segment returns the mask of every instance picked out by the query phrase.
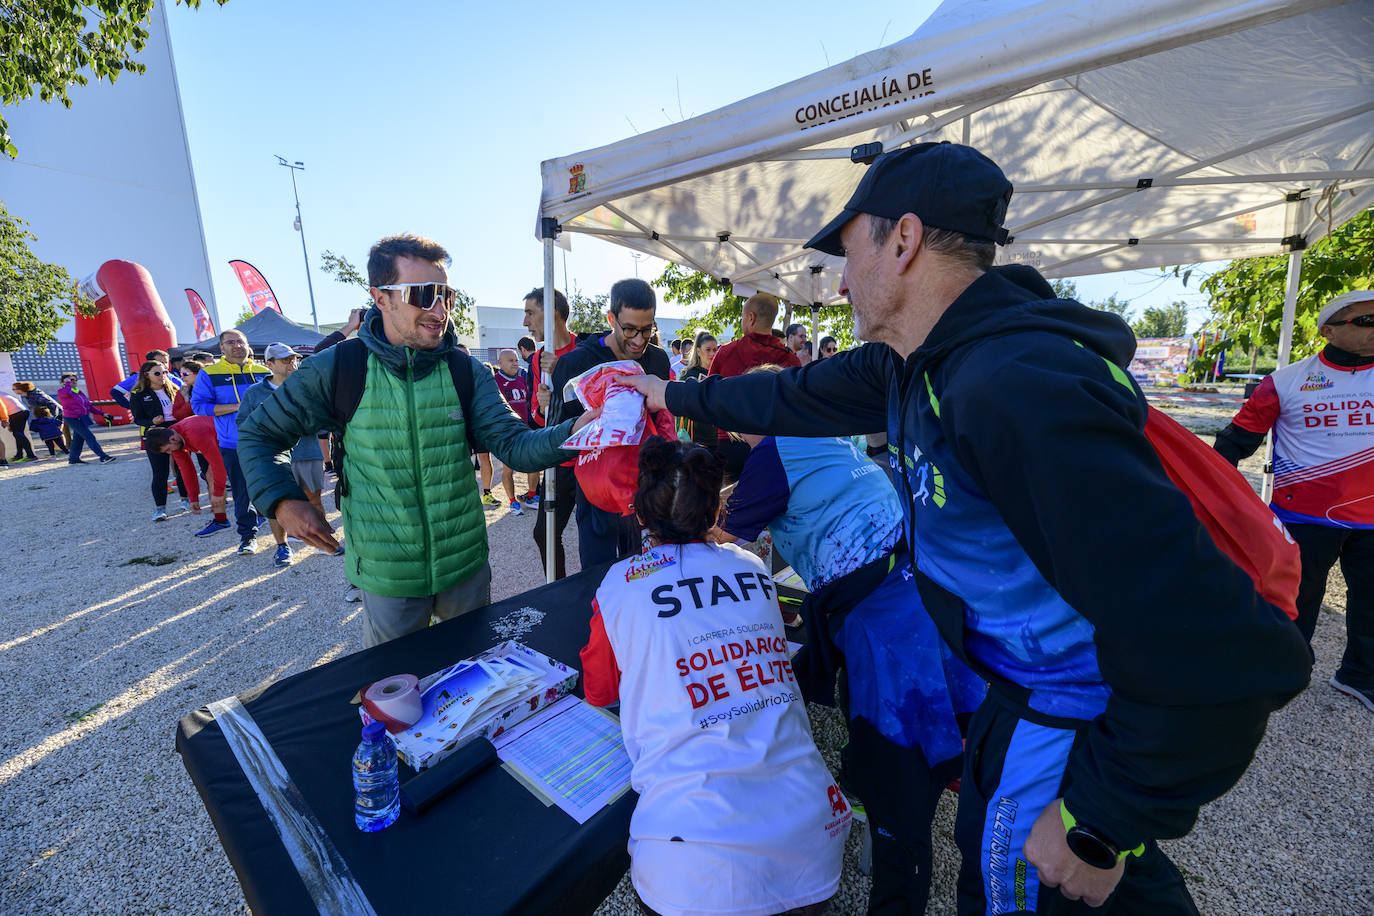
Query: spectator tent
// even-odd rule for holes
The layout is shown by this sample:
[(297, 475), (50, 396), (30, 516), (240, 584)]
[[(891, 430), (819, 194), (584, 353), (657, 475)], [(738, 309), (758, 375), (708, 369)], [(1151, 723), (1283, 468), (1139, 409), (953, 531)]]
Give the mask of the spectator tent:
[[(326, 336), (289, 320), (274, 308), (266, 308), (236, 326), (238, 330), (244, 333), (253, 352), (260, 356), (268, 345), (275, 342), (283, 343), (304, 354), (313, 353), (315, 346)], [(197, 344), (178, 348), (180, 353), (201, 350), (216, 354), (221, 352), (217, 338)]]
[[(590, 234), (800, 303), (836, 303), (840, 261), (800, 247), (848, 199), (863, 170), (852, 162), (909, 143), (946, 139), (978, 147), (1000, 165), (1016, 187), (1006, 225), (1014, 241), (999, 252), (999, 261), (1028, 263), (1055, 277), (1291, 252), (1282, 360), (1286, 360), (1302, 249), (1374, 202), (1374, 0), (1343, 3), (1318, 0), (1164, 0), (1149, 5), (1098, 0), (946, 0), (911, 37), (691, 120), (543, 163), (539, 234)], [(552, 242), (546, 239), (546, 278), (552, 278)]]

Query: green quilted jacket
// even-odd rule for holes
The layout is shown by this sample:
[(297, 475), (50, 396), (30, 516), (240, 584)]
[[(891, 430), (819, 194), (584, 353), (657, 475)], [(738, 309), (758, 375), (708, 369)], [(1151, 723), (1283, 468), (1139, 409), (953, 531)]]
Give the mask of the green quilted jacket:
[[(488, 557), (485, 523), (466, 439), (466, 425), (472, 424), (474, 438), (513, 470), (534, 471), (554, 466), (572, 456), (557, 446), (570, 434), (572, 422), (532, 431), (511, 411), (484, 365), (472, 360), (474, 386), (471, 416), (464, 417), (446, 362), (456, 340), (451, 327), (438, 348), (430, 352), (395, 346), (386, 341), (379, 311), (370, 310), (358, 334), (369, 350), (366, 390), (346, 431), (348, 492), (341, 502), (348, 543), (347, 574), (350, 581), (364, 592), (391, 597), (433, 596), (476, 574)], [(307, 359), (270, 400), (258, 407), (239, 429), (239, 458), (254, 504), (273, 517), (281, 499), (305, 499), (290, 473), (290, 448), (301, 436), (321, 430), (341, 432), (333, 416), (333, 365), (337, 350), (330, 349)]]

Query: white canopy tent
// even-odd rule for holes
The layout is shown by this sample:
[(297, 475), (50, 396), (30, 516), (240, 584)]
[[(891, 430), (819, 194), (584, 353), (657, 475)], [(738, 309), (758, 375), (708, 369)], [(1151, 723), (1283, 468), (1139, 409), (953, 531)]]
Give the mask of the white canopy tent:
[(864, 170), (853, 161), (910, 143), (945, 139), (974, 146), (998, 163), (1016, 187), (1006, 222), (1013, 242), (998, 252), (1000, 263), (1028, 262), (1050, 278), (1281, 253), (1292, 254), (1281, 361), (1287, 360), (1302, 249), (1374, 202), (1374, 0), (1166, 0), (1148, 5), (1100, 0), (946, 0), (913, 36), (702, 116), (588, 151), (543, 162), (538, 234), (546, 245), (546, 290), (552, 287), (552, 245), (574, 234), (592, 235), (814, 308), (838, 301), (839, 260), (800, 247), (846, 202)]

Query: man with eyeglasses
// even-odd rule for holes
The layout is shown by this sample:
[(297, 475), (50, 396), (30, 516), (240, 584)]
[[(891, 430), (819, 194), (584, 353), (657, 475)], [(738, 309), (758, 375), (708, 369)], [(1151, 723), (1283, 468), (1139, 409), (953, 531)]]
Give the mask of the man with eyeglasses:
[[(235, 526), (240, 540), (238, 555), (251, 555), (257, 552), (256, 537), (260, 520), (250, 498), (238, 451), (238, 432), (235, 416), (248, 389), (270, 375), (269, 368), (252, 361), (252, 352), (245, 335), (237, 329), (227, 329), (218, 336), (222, 358), (209, 364), (198, 374), (189, 399), (192, 410), (197, 415), (213, 417), (220, 449), (234, 503)], [(213, 520), (195, 535), (204, 538), (227, 528), (227, 524)]]
[(1267, 375), (1230, 424), (1216, 438), (1215, 449), (1234, 464), (1255, 452), (1268, 432), (1274, 430), (1274, 485), (1271, 507), (1299, 545), (1303, 564), (1297, 603), (1297, 625), (1310, 645), (1326, 588), (1329, 572), (1339, 559), (1346, 584), (1346, 648), (1339, 668), (1329, 681), (1331, 687), (1354, 698), (1374, 713), (1374, 291), (1358, 290), (1335, 297), (1320, 310), (1317, 320), (1319, 332), (1328, 342), (1320, 352)]
[(856, 335), (868, 344), (799, 369), (687, 384), (628, 377), (652, 406), (742, 432), (794, 436), (851, 435), (885, 428), (913, 564), (911, 586), (951, 650), (991, 684), (970, 722), (954, 837), (963, 855), (957, 902), (960, 914), (1027, 912), (1058, 915), (1094, 913), (1198, 914), (1182, 877), (1157, 842), (1189, 833), (1202, 806), (1228, 791), (1250, 764), (1270, 715), (1305, 688), (1311, 671), (1307, 650), (1287, 614), (1261, 597), (1250, 577), (1217, 547), (1143, 433), (1148, 404), (1125, 369), (1136, 347), (1130, 328), (1118, 317), (1059, 299), (1040, 273), (1024, 265), (995, 266), (996, 247), (1010, 238), (1004, 224), (1013, 187), (996, 163), (966, 145), (926, 142), (885, 152), (867, 167), (842, 211), (806, 245), (845, 262), (839, 292), (853, 304)]
[[(470, 441), (493, 452), (508, 468), (529, 472), (572, 457), (558, 447), (574, 430), (572, 421), (533, 431), (510, 410), (486, 366), (458, 351), (456, 333), (449, 316), (458, 292), (448, 284), (449, 254), (434, 241), (411, 234), (384, 238), (372, 247), (367, 267), (374, 307), (365, 314), (355, 341), (346, 341), (309, 358), (246, 419), (240, 431), (240, 449), (254, 502), (302, 541), (332, 554), (338, 546), (322, 512), (310, 502), (291, 473), (288, 453), (301, 437), (326, 429), (340, 437), (344, 447), (339, 469), (340, 506), (347, 535), (346, 574), (363, 595), (365, 645), (371, 647), (490, 603), (491, 579), (485, 521), (471, 462)], [(357, 399), (344, 404), (346, 391)]]
[(788, 326), (785, 331), (786, 347), (795, 354), (801, 364), (805, 365), (811, 361), (811, 355), (807, 347), (808, 342), (806, 328), (802, 323), (793, 323)]
[[(548, 413), (552, 422), (582, 415), (583, 407), (575, 401), (565, 402), (562, 393), (569, 380), (598, 365), (619, 360), (633, 360), (639, 363), (646, 374), (667, 381), (670, 377), (669, 357), (664, 350), (650, 342), (656, 330), (656, 295), (648, 283), (636, 278), (619, 280), (610, 289), (608, 318), (610, 333), (585, 338), (572, 352), (559, 358), (553, 369)], [(575, 495), (580, 559), (583, 569), (640, 552), (639, 527), (632, 516), (620, 517), (599, 508), (586, 499), (579, 485)], [(560, 468), (560, 478), (567, 471)]]

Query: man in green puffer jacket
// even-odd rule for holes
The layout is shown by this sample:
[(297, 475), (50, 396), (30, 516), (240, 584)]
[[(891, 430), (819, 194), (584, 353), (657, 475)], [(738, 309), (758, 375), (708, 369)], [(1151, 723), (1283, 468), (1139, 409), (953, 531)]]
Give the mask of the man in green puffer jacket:
[[(432, 616), (443, 620), (490, 603), (491, 576), (484, 515), (471, 465), (467, 434), (514, 470), (532, 471), (559, 464), (571, 455), (558, 447), (574, 430), (575, 421), (531, 431), (508, 407), (489, 372), (479, 362), (462, 358), (473, 374), (471, 413), (465, 416), (449, 369), (457, 338), (448, 317), (455, 291), (447, 285), (448, 252), (431, 240), (405, 234), (382, 239), (370, 251), (368, 271), (374, 305), (357, 333), (368, 351), (365, 384), (359, 404), (346, 425), (347, 458), (341, 507), (349, 544), (346, 562), (348, 579), (363, 593), (365, 646), (370, 647), (427, 626)], [(239, 429), (239, 453), (253, 503), (281, 523), (290, 534), (331, 553), (338, 546), (322, 513), (308, 502), (291, 475), (289, 451), (301, 437), (322, 430), (344, 433), (334, 414), (334, 368), (341, 346), (310, 357)]]

